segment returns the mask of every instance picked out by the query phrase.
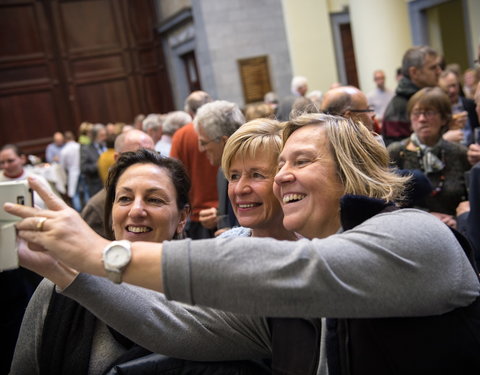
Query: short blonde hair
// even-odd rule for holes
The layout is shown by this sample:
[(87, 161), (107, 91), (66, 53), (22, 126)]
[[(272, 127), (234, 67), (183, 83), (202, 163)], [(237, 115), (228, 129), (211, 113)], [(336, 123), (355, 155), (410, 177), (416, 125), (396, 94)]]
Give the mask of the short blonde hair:
[(287, 140), (293, 132), (306, 125), (319, 125), (325, 128), (329, 146), (336, 164), (337, 173), (343, 186), (345, 194), (363, 195), (372, 198), (382, 199), (388, 202), (400, 201), (404, 199), (405, 185), (410, 179), (396, 174), (391, 170), (389, 156), (385, 147), (379, 143), (362, 123), (344, 117), (321, 114), (306, 114), (287, 122), (283, 134), (283, 143)]
[(272, 173), (276, 170), (277, 164), (277, 160), (282, 148), (282, 139), (281, 134), (283, 127), (279, 121), (272, 119), (262, 118), (253, 120), (244, 124), (234, 133), (229, 137), (225, 145), (222, 157), (222, 169), (227, 179), (229, 170), (233, 160), (238, 157), (245, 158), (247, 157), (254, 158), (260, 155), (269, 155), (272, 159)]

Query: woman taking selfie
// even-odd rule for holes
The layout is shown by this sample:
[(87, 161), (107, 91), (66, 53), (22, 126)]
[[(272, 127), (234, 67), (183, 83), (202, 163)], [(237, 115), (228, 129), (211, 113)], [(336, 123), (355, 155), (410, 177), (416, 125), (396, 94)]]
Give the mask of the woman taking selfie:
[[(396, 210), (392, 203), (401, 197), (405, 179), (390, 172), (388, 154), (363, 125), (335, 116), (311, 114), (290, 121), (283, 133), (284, 147), (280, 155), (274, 190), (282, 206), (285, 228), (306, 237), (295, 242), (261, 238), (166, 241), (161, 245), (143, 242), (132, 243), (132, 254), (121, 269), (124, 281), (164, 292), (168, 298), (191, 304), (197, 304), (242, 314), (284, 317), (319, 317), (339, 318), (328, 325), (327, 344), (321, 346), (320, 363), (327, 360), (330, 374), (336, 374), (348, 367), (352, 373), (382, 374), (391, 372), (415, 374), (428, 372), (443, 373), (476, 373), (480, 370), (479, 345), (479, 281), (466, 253), (450, 229), (430, 214), (412, 209)], [(49, 254), (79, 271), (106, 277), (106, 272), (100, 259), (109, 242), (93, 234), (77, 215), (32, 180), (30, 185), (41, 194), (51, 210), (37, 211), (28, 207), (5, 205), (7, 211), (26, 218), (17, 225), (19, 236), (34, 243)], [(283, 348), (287, 359), (291, 348), (286, 341)]]

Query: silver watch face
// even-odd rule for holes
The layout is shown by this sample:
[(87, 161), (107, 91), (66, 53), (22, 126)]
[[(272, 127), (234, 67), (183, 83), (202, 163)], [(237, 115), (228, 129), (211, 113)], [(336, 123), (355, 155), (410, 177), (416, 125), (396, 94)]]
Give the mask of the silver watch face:
[(129, 252), (125, 247), (119, 245), (115, 245), (108, 249), (108, 250), (105, 255), (106, 256), (106, 260), (108, 264), (110, 267), (119, 268), (125, 266), (128, 262), (130, 257)]

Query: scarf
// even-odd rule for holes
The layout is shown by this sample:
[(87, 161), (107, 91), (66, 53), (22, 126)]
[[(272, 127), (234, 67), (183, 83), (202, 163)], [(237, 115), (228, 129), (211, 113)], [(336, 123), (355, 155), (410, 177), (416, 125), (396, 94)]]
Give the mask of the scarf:
[(420, 141), (415, 133), (411, 133), (410, 140), (415, 146), (419, 148), (419, 157), (422, 168), (425, 173), (428, 174), (441, 171), (445, 166), (442, 160), (441, 160), (432, 152), (435, 147), (439, 145), (442, 140), (441, 138), (433, 147), (428, 146), (420, 142)]
[[(71, 374), (88, 374), (90, 356), (96, 321), (96, 317), (86, 309), (75, 301), (58, 293), (54, 289), (50, 302), (44, 324), (42, 335), (42, 344), (40, 348), (39, 359), (40, 374), (56, 375)], [(128, 350), (118, 358), (107, 368), (106, 372), (114, 365), (149, 354), (150, 352), (135, 344), (112, 328), (108, 327), (114, 339)]]

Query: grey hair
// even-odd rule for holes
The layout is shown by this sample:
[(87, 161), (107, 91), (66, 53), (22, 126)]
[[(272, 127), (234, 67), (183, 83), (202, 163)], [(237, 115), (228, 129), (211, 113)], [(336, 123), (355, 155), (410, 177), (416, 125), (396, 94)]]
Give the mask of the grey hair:
[(267, 103), (278, 103), (278, 96), (273, 92), (267, 92), (264, 96), (264, 102)]
[(302, 76), (294, 76), (291, 82), (291, 91), (294, 92), (298, 92), (298, 88), (307, 84), (308, 82), (306, 78)]
[(163, 134), (172, 135), (180, 128), (185, 125), (191, 122), (192, 120), (191, 116), (187, 112), (183, 111), (175, 111), (168, 113), (163, 124)]
[(207, 103), (211, 102), (212, 100), (209, 94), (203, 91), (194, 91), (187, 97), (185, 101), (184, 108), (185, 112), (195, 115), (200, 107)]
[(165, 119), (165, 115), (155, 114), (149, 114), (142, 122), (142, 130), (146, 132), (151, 129), (156, 129), (161, 128)]
[(234, 103), (222, 100), (217, 100), (202, 106), (198, 111), (194, 120), (194, 126), (196, 131), (198, 132), (200, 125), (210, 139), (215, 139), (224, 136), (228, 137), (232, 134), (245, 122), (245, 118), (238, 106)]
[(92, 141), (95, 141), (99, 132), (103, 129), (105, 129), (105, 127), (103, 124), (99, 123), (93, 125), (91, 131), (91, 135)]
[(432, 48), (428, 46), (416, 46), (407, 50), (404, 55), (402, 61), (402, 74), (407, 77), (409, 77), (409, 73), (408, 71), (410, 67), (416, 67), (417, 69), (421, 69), (424, 63), (427, 56), (438, 56), (438, 53)]

